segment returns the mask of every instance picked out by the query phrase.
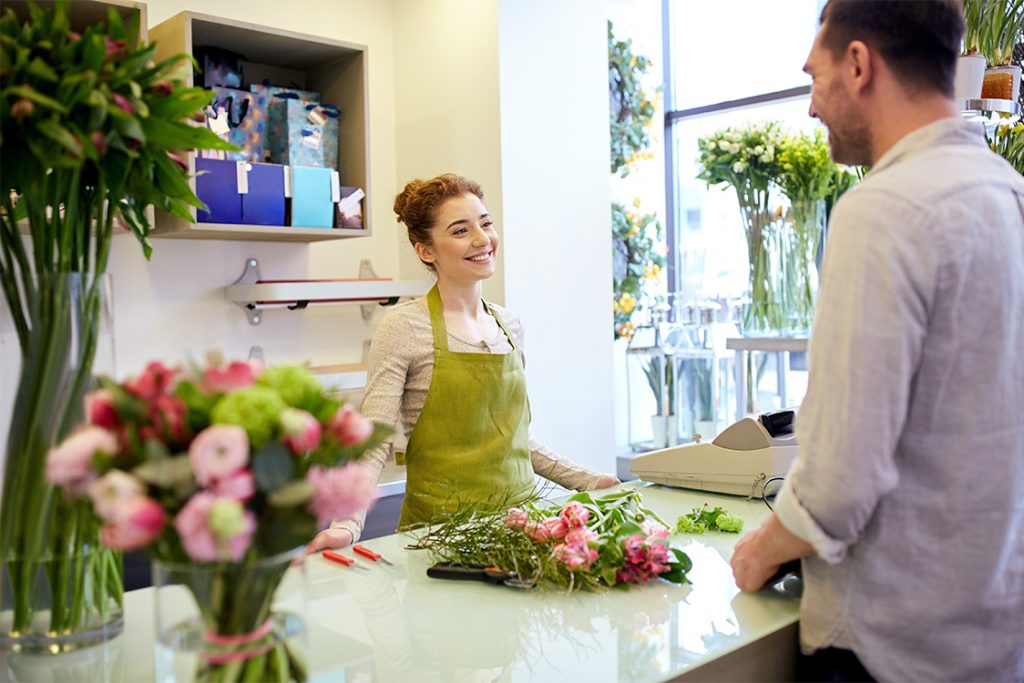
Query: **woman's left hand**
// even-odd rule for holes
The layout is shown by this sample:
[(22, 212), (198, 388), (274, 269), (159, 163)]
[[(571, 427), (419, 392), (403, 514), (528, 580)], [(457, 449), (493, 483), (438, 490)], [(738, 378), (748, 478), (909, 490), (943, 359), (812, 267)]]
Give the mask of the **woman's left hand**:
[(622, 483), (616, 476), (608, 474), (601, 474), (593, 488), (596, 489), (606, 489), (618, 485)]

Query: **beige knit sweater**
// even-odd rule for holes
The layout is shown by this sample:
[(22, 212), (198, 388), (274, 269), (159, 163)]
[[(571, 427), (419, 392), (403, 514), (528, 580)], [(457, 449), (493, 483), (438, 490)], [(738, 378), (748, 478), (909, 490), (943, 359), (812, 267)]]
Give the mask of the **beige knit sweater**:
[[(360, 412), (373, 421), (400, 429), (407, 438), (411, 433), (425, 402), (432, 375), (434, 350), (432, 328), (425, 298), (419, 298), (412, 301), (401, 303), (389, 309), (378, 326), (370, 349), (367, 382)], [(531, 435), (529, 441), (532, 465), (537, 474), (566, 488), (580, 490), (592, 489), (601, 475), (560, 457)], [(507, 353), (512, 352), (512, 344), (499, 328), (492, 339), (473, 341), (448, 333), (448, 348), (454, 352)], [(508, 309), (490, 303), (521, 349), (523, 345), (523, 327), (519, 317)], [(389, 441), (368, 452), (363, 460), (378, 476), (393, 446)], [(364, 517), (345, 520), (336, 520), (331, 527), (349, 529), (357, 540), (363, 527)]]

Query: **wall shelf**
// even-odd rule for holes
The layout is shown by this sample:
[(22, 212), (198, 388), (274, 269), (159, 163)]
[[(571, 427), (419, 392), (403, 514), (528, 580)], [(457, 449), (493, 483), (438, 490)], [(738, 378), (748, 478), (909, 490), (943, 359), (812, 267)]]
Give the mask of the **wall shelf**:
[[(285, 242), (311, 242), (370, 236), (372, 219), (369, 158), (367, 46), (359, 45), (185, 10), (149, 30), (149, 38), (157, 44), (157, 60), (183, 53), (193, 58), (198, 47), (217, 47), (244, 55), (243, 89), (267, 79), (272, 83), (293, 83), (306, 89), (320, 91), (324, 102), (340, 106), (338, 168), (342, 185), (364, 188), (363, 229), (335, 229), (294, 226), (262, 226), (195, 223), (195, 208), (192, 212), (193, 222), (158, 211), (152, 237)], [(195, 189), (195, 153), (188, 157), (191, 188)], [(191, 65), (185, 64), (182, 75), (187, 85), (194, 84)]]
[(363, 260), (360, 267), (360, 277), (356, 279), (306, 280), (261, 280), (257, 259), (248, 259), (241, 277), (233, 284), (225, 288), (225, 295), (228, 300), (242, 307), (252, 325), (260, 325), (263, 310), (273, 308), (304, 309), (311, 304), (361, 304), (364, 319), (370, 319), (376, 304), (393, 305), (401, 297), (412, 297), (425, 295), (431, 286), (427, 280), (394, 280), (377, 278), (368, 260)]
[(317, 366), (311, 366), (310, 370), (325, 387), (341, 391), (359, 390), (365, 387), (368, 367), (365, 363), (348, 363)]

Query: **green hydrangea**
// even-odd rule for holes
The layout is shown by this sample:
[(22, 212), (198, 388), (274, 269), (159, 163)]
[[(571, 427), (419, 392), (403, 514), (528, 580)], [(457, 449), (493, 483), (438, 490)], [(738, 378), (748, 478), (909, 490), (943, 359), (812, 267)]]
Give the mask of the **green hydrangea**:
[(742, 518), (733, 515), (723, 514), (717, 517), (715, 521), (718, 530), (725, 532), (738, 533), (742, 530), (744, 522)]
[(264, 371), (257, 380), (256, 384), (276, 391), (284, 402), (289, 406), (313, 412), (320, 401), (323, 393), (321, 385), (314, 375), (304, 366), (290, 365), (284, 365), (270, 368)]
[(231, 424), (243, 427), (246, 431), (253, 449), (259, 449), (275, 438), (280, 424), (280, 416), (287, 406), (280, 395), (274, 389), (255, 385), (250, 387), (235, 390), (227, 394), (216, 403), (211, 412), (211, 421), (216, 424)]

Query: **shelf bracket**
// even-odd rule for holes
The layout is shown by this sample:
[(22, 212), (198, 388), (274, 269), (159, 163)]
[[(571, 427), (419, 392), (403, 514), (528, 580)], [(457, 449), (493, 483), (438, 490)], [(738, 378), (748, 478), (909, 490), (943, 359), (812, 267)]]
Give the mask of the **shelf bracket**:
[[(359, 278), (378, 278), (370, 260), (368, 259), (361, 259), (359, 269)], [(370, 321), (376, 306), (372, 303), (368, 304), (360, 304), (361, 315), (364, 321)], [(381, 302), (380, 305), (394, 305), (399, 298), (395, 297), (385, 302)]]
[[(260, 273), (257, 259), (248, 257), (242, 275), (232, 284), (247, 285), (252, 285), (257, 283), (260, 278)], [(259, 325), (262, 319), (261, 314), (254, 304), (250, 303), (238, 303), (245, 313), (250, 325), (255, 326)]]

